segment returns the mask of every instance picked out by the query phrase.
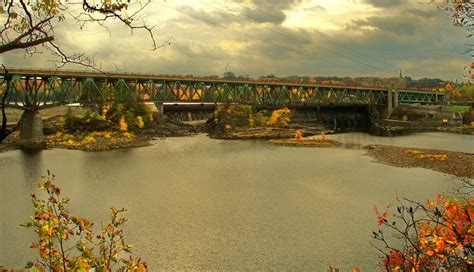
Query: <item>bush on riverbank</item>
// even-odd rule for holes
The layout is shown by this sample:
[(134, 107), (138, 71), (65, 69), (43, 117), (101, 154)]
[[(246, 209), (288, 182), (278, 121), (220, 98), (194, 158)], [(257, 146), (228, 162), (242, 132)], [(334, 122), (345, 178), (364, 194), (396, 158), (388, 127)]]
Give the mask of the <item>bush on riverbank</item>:
[(271, 112), (264, 110), (257, 112), (255, 108), (249, 105), (233, 104), (223, 104), (217, 106), (213, 119), (213, 125), (214, 129), (220, 132), (224, 132), (240, 128), (270, 127), (279, 128), (288, 127), (290, 122), (291, 110), (287, 108), (278, 109)]
[(37, 261), (28, 263), (26, 268), (36, 271), (112, 271), (112, 267), (115, 271), (147, 271), (147, 264), (140, 259), (130, 255), (132, 246), (124, 241), (124, 233), (121, 226), (128, 220), (120, 215), (126, 210), (124, 209), (111, 208), (111, 221), (101, 227), (100, 232), (96, 233), (93, 228), (93, 223), (84, 218), (71, 215), (69, 211), (69, 199), (60, 195), (60, 190), (55, 183), (55, 177), (48, 172), (46, 180), (38, 182), (38, 188), (46, 194), (46, 198), (40, 198), (32, 193), (32, 200), (35, 211), (29, 222), (22, 226), (27, 227), (33, 227), (39, 239), (29, 247), (38, 249), (39, 257)]
[[(429, 200), (425, 203), (397, 197), (397, 206), (395, 210), (389, 205), (385, 211), (379, 211), (375, 206), (375, 211), (380, 229), (372, 233), (373, 238), (378, 241), (380, 245), (379, 251), (383, 253), (382, 266), (388, 271), (454, 271), (465, 272), (474, 270), (474, 227), (472, 223), (474, 216), (474, 198), (472, 194), (474, 186), (469, 179), (461, 179), (461, 187), (456, 188), (457, 193), (453, 195), (437, 195), (435, 200)], [(392, 238), (397, 238), (398, 243), (394, 242)]]
[(60, 125), (56, 131), (46, 136), (46, 141), (49, 147), (58, 147), (91, 151), (98, 151), (107, 150), (125, 147), (140, 146), (146, 145), (150, 137), (139, 132), (155, 125), (152, 113), (142, 103), (130, 102), (128, 103), (107, 103), (97, 106), (98, 111), (87, 111), (81, 115), (73, 115), (69, 109), (63, 117), (64, 122)]
[(80, 131), (72, 134), (68, 133), (58, 132), (55, 134), (46, 136), (46, 144), (51, 147), (73, 149), (78, 149), (86, 151), (99, 151), (108, 150), (126, 147), (141, 146), (145, 145), (146, 141), (133, 133), (126, 131), (104, 131), (80, 132)]
[(254, 111), (252, 106), (248, 105), (236, 104), (219, 104), (214, 113), (213, 123), (216, 130), (223, 131), (237, 128), (242, 127), (251, 127), (254, 125), (253, 120)]
[(104, 131), (108, 130), (135, 131), (151, 126), (153, 123), (153, 118), (152, 114), (142, 103), (130, 102), (128, 103), (106, 103), (98, 106), (98, 112), (94, 111), (87, 111), (81, 116), (72, 115), (69, 110), (64, 116), (64, 130), (69, 132), (84, 131)]
[(63, 130), (73, 133), (77, 131), (104, 131), (113, 129), (114, 124), (110, 121), (95, 112), (86, 111), (83, 116), (77, 116), (73, 115), (69, 109), (65, 114), (63, 118), (64, 118)]

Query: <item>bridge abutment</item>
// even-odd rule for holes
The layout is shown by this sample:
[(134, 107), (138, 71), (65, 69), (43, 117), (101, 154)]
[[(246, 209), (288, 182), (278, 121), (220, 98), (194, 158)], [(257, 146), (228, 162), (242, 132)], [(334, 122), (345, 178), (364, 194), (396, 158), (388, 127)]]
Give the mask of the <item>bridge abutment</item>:
[(36, 110), (25, 110), (21, 116), (20, 131), (20, 144), (23, 148), (28, 149), (42, 149), (46, 147), (46, 144), (44, 140), (43, 129), (43, 123), (40, 112)]

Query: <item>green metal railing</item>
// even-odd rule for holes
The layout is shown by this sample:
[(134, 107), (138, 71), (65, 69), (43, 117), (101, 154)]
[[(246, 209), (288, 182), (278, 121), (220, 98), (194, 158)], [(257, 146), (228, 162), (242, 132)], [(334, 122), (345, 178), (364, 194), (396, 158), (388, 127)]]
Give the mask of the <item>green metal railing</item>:
[[(45, 70), (33, 71), (13, 70), (6, 75), (0, 73), (0, 80), (5, 79), (3, 85), (0, 85), (0, 92), (4, 93), (8, 87), (7, 105), (26, 108), (43, 105), (77, 103), (101, 103), (109, 101), (138, 101), (171, 102), (232, 103), (241, 103), (277, 107), (293, 105), (309, 104), (326, 105), (330, 104), (339, 105), (382, 105), (387, 104), (388, 90), (383, 88), (332, 86), (298, 83), (292, 83), (245, 81), (234, 81), (214, 79), (167, 77), (148, 75), (106, 75), (98, 73), (72, 71), (60, 73)], [(433, 92), (398, 91), (398, 98), (400, 103), (415, 103), (434, 104), (439, 102), (442, 94)]]

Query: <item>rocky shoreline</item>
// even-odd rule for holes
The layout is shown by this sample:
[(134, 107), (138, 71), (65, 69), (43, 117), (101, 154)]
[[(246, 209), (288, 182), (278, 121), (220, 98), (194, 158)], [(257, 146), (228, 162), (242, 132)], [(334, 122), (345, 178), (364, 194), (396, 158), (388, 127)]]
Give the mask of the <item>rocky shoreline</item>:
[(464, 125), (457, 126), (447, 125), (442, 125), (430, 123), (404, 121), (389, 119), (383, 120), (376, 120), (370, 129), (370, 134), (377, 136), (388, 137), (407, 135), (415, 133), (424, 132), (446, 132), (450, 133), (461, 134), (474, 135), (474, 126)]
[(371, 145), (366, 147), (367, 150), (366, 155), (372, 157), (376, 162), (392, 166), (409, 168), (416, 167), (424, 168), (460, 177), (474, 178), (474, 154), (442, 150), (415, 148), (400, 147), (381, 145)]
[[(86, 151), (103, 151), (128, 148), (142, 147), (151, 145), (151, 141), (159, 138), (172, 137), (182, 137), (195, 135), (207, 131), (203, 124), (191, 125), (167, 119), (159, 122), (150, 127), (144, 129), (136, 130), (132, 132), (126, 131), (101, 131), (68, 133), (63, 131), (50, 128), (55, 127), (55, 122), (53, 118), (52, 120), (45, 120), (45, 127), (52, 131), (46, 134), (44, 142), (46, 149), (55, 148), (59, 148)], [(15, 131), (2, 143), (0, 143), (0, 152), (22, 149), (20, 142), (19, 132)]]

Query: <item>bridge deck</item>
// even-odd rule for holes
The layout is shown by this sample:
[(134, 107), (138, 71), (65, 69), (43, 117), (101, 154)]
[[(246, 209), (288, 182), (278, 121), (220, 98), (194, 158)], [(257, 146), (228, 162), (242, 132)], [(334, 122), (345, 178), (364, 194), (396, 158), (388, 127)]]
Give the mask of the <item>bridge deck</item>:
[[(381, 87), (330, 85), (296, 82), (292, 82), (257, 80), (235, 80), (200, 77), (189, 77), (149, 74), (114, 72), (106, 72), (63, 70), (8, 68), (10, 92), (7, 100), (10, 104), (37, 105), (51, 102), (61, 104), (79, 102), (96, 102), (112, 100), (141, 100), (163, 102), (178, 102), (182, 101), (193, 102), (266, 104), (277, 106), (282, 106), (290, 104), (387, 104), (388, 89)], [(437, 103), (443, 94), (434, 92), (410, 90), (398, 90), (399, 102), (414, 103)], [(5, 77), (5, 71), (0, 72), (0, 78)]]
[[(50, 77), (52, 76), (74, 78), (98, 78), (121, 79), (144, 80), (161, 80), (170, 81), (193, 82), (199, 81), (202, 82), (236, 84), (252, 84), (276, 86), (287, 86), (289, 85), (311, 87), (324, 87), (339, 88), (343, 87), (347, 89), (367, 89), (372, 90), (387, 91), (386, 87), (366, 86), (336, 85), (319, 84), (299, 82), (281, 81), (270, 81), (254, 79), (246, 79), (246, 80), (202, 77), (193, 77), (183, 76), (140, 73), (107, 72), (80, 70), (68, 70), (64, 69), (60, 70), (42, 69), (8, 68), (8, 73), (12, 75), (33, 76), (42, 77), (46, 76)], [(0, 76), (4, 75), (4, 71), (0, 71)]]

